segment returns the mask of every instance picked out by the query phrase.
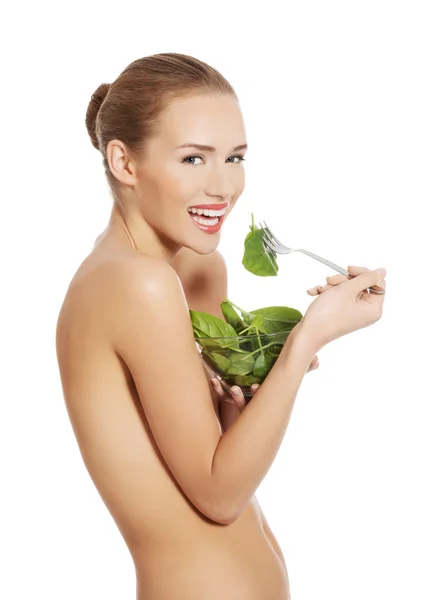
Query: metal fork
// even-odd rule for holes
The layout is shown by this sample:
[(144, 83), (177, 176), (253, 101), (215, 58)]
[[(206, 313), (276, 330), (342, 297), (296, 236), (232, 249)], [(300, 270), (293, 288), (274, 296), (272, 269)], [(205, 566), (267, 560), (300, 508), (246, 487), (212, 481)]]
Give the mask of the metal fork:
[[(288, 247), (281, 243), (271, 231), (265, 221), (259, 223), (260, 227), (263, 229), (264, 233), (263, 241), (266, 247), (272, 252), (274, 256), (277, 254), (289, 254), (295, 252), (301, 252), (330, 267), (331, 268), (351, 279), (356, 276), (350, 274), (347, 270), (330, 261), (323, 258), (313, 253), (303, 249), (293, 249)], [(367, 293), (382, 294), (386, 293), (380, 288), (376, 288), (371, 287), (367, 288)]]

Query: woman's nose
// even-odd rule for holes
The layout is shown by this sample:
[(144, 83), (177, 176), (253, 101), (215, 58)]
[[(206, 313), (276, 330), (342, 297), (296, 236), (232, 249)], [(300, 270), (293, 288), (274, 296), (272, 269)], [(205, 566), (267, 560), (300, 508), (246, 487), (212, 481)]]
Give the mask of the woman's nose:
[(219, 196), (224, 199), (232, 197), (237, 190), (235, 176), (224, 172), (224, 169), (217, 169), (210, 174), (206, 182), (205, 191), (209, 196)]

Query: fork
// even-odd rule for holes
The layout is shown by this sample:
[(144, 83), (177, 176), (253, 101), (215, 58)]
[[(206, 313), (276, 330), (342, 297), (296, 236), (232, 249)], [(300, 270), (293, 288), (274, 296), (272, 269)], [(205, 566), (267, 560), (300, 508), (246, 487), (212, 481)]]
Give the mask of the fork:
[[(330, 267), (331, 268), (351, 279), (356, 276), (352, 275), (345, 269), (332, 262), (304, 249), (296, 249), (290, 248), (281, 243), (268, 227), (265, 221), (258, 223), (264, 232), (263, 241), (266, 248), (272, 252), (274, 256), (277, 254), (289, 254), (295, 252), (301, 252)], [(385, 294), (383, 289), (370, 287), (366, 289), (368, 293), (381, 294)]]

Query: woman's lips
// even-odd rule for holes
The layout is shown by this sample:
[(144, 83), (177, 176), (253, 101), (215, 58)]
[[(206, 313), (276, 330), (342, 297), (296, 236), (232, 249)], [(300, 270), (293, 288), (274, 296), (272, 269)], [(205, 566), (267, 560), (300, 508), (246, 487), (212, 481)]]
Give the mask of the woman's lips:
[(211, 221), (217, 219), (217, 223), (212, 225), (208, 225), (201, 223), (197, 222), (193, 217), (199, 217), (203, 218), (203, 216), (197, 215), (192, 214), (194, 213), (189, 213), (189, 215), (194, 224), (200, 229), (205, 232), (211, 234), (215, 233), (219, 231), (224, 221), (225, 215), (218, 217), (208, 217), (207, 219)]
[(227, 203), (223, 204), (208, 204), (198, 205), (187, 207), (190, 208), (202, 209), (205, 210), (205, 209), (212, 210), (219, 210), (226, 209), (229, 205), (228, 201)]

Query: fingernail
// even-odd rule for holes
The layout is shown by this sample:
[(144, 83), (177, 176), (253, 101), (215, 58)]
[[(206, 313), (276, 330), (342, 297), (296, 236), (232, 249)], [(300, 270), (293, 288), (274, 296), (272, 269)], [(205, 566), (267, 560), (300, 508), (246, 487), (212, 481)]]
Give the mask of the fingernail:
[(252, 387), (252, 391), (256, 391), (259, 387), (259, 384), (253, 384)]
[(381, 276), (384, 276), (386, 272), (386, 269), (384, 268), (378, 268), (380, 269), (376, 269), (376, 273)]
[(241, 395), (241, 389), (239, 387), (233, 386), (235, 387), (231, 387), (231, 393), (233, 393), (235, 395)]
[(216, 387), (218, 383), (218, 382), (216, 378), (211, 378), (211, 382), (214, 387)]

